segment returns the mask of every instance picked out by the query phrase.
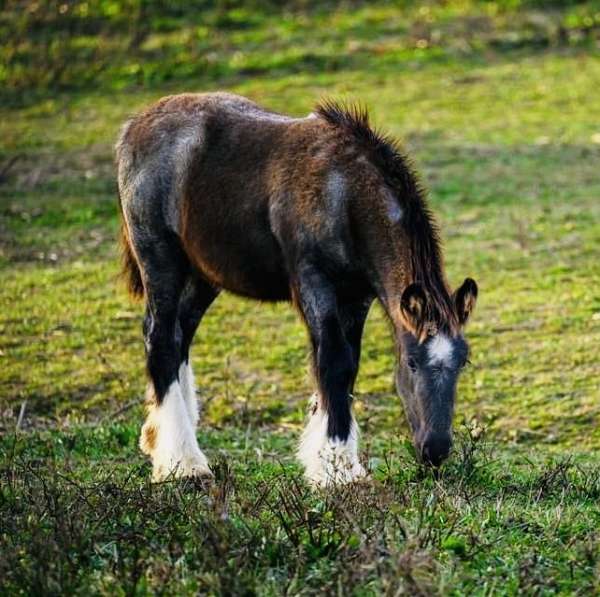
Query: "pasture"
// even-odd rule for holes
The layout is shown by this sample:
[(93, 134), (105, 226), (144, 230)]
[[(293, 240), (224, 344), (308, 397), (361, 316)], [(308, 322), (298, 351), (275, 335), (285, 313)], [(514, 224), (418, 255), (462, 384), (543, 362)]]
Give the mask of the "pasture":
[[(2, 594), (382, 594), (591, 594), (600, 589), (600, 310), (600, 3), (584, 3), (490, 2), (452, 1), (441, 3), (319, 3), (218, 2), (191, 9), (182, 2), (161, 10), (151, 2), (64, 2), (58, 10), (39, 3), (8, 3), (0, 9), (0, 190), (0, 588)], [(401, 139), (421, 174), (442, 230), (448, 274), (453, 287), (472, 274), (480, 286), (479, 302), (467, 332), (472, 348), (471, 363), (460, 380), (455, 426), (458, 438), (452, 459), (436, 475), (416, 464), (400, 402), (392, 386), (394, 359), (391, 331), (380, 307), (375, 305), (367, 322), (354, 408), (362, 430), (362, 456), (372, 472), (371, 482), (338, 490), (310, 491), (294, 455), (312, 391), (305, 331), (289, 305), (268, 305), (221, 295), (200, 326), (191, 354), (203, 408), (199, 439), (214, 466), (216, 483), (150, 483), (150, 464), (138, 449), (145, 381), (140, 304), (131, 303), (118, 279), (118, 213), (112, 148), (122, 121), (148, 103), (170, 93), (219, 89), (241, 93), (272, 109), (296, 115), (306, 115), (321, 97), (357, 99), (369, 106), (373, 122)]]

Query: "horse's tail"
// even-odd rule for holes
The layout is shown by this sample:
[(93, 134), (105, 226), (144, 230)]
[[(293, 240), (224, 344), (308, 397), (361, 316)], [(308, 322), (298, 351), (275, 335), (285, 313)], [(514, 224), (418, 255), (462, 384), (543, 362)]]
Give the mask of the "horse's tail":
[[(122, 264), (121, 275), (125, 281), (130, 294), (135, 299), (141, 299), (144, 295), (144, 288), (140, 268), (132, 249), (123, 213), (119, 233), (119, 239), (121, 247), (121, 262)], [(120, 196), (119, 203), (121, 207)]]
[(125, 280), (130, 294), (134, 299), (141, 299), (144, 295), (144, 288), (142, 280), (140, 268), (134, 255), (128, 238), (124, 222), (122, 221), (120, 231), (120, 239), (122, 250), (122, 276)]

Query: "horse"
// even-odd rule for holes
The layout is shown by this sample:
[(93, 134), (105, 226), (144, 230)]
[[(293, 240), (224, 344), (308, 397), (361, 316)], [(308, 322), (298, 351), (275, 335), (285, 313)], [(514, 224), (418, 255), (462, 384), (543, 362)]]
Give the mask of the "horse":
[(291, 301), (308, 330), (316, 388), (297, 454), (310, 485), (349, 484), (367, 475), (358, 453), (358, 426), (352, 411), (353, 392), (359, 365), (363, 327), (373, 301), (380, 301), (394, 331), (396, 358), (395, 386), (403, 401), (416, 452), (422, 462), (437, 468), (450, 454), (457, 380), (470, 352), (462, 331), (477, 301), (477, 284), (469, 277), (452, 293), (445, 275), (439, 229), (413, 166), (396, 141), (372, 128), (366, 108), (325, 99), (308, 116), (298, 118), (272, 112), (241, 96), (218, 92), (179, 94), (163, 98), (124, 124), (116, 146), (124, 273), (132, 296), (146, 299), (143, 327), (148, 383), (146, 398), (148, 412), (140, 437), (140, 449), (152, 459), (152, 479), (212, 476), (209, 464), (197, 441), (198, 406), (190, 357), (190, 344), (203, 315), (222, 291), (262, 301)]

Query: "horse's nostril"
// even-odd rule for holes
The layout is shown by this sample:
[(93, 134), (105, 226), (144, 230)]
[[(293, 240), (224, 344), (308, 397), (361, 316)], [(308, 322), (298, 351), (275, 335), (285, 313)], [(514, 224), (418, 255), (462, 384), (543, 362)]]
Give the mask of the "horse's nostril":
[(432, 466), (437, 467), (448, 457), (451, 446), (451, 440), (449, 436), (443, 435), (431, 435), (423, 442), (421, 453), (423, 462)]

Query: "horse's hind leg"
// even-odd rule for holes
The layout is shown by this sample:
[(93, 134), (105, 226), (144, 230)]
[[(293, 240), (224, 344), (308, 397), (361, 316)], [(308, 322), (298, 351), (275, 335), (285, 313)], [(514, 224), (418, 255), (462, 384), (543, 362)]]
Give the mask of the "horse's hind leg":
[(143, 239), (134, 246), (141, 267), (147, 303), (144, 331), (147, 359), (147, 369), (150, 380), (147, 394), (148, 416), (142, 430), (140, 444), (141, 450), (151, 457), (153, 465), (153, 480), (160, 481), (171, 475), (178, 477), (211, 475), (207, 460), (198, 446), (188, 406), (179, 379), (179, 372), (183, 352), (183, 332), (179, 319), (179, 306), (189, 271), (189, 265), (176, 240), (168, 236), (147, 241)]
[(358, 429), (351, 412), (351, 393), (356, 375), (358, 355), (346, 336), (335, 290), (325, 276), (310, 265), (300, 270), (294, 289), (294, 298), (308, 327), (313, 348), (313, 363), (318, 389), (318, 397), (308, 424), (303, 434), (298, 453), (299, 458), (304, 465), (306, 477), (314, 485), (326, 485), (330, 483), (347, 483), (363, 476), (365, 472), (358, 459)]
[(181, 349), (179, 371), (179, 378), (184, 398), (186, 402), (193, 429), (196, 429), (198, 418), (198, 406), (195, 385), (190, 356), (190, 347), (197, 328), (204, 314), (217, 296), (219, 291), (197, 276), (193, 275), (189, 278), (180, 300), (178, 321), (181, 332)]

